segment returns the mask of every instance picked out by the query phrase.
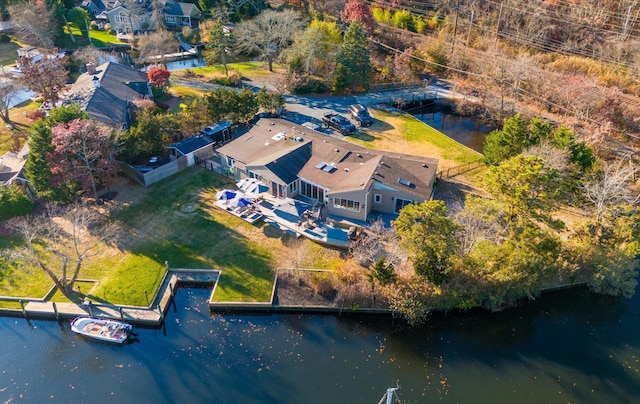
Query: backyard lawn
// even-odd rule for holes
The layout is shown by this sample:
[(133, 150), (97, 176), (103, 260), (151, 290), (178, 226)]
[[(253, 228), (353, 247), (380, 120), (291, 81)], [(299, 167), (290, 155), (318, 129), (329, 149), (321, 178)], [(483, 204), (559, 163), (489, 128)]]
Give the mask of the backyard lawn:
[[(102, 48), (114, 45), (123, 45), (127, 43), (121, 41), (114, 35), (107, 32), (107, 31), (92, 29), (90, 31), (91, 43), (98, 48)], [(71, 27), (71, 32), (76, 41), (75, 43), (71, 40), (66, 26), (63, 27), (65, 44), (65, 49), (76, 49), (89, 45), (84, 34), (84, 28), (82, 31), (72, 23), (68, 23)]]
[[(42, 102), (37, 102), (29, 100), (9, 110), (9, 116), (12, 122), (14, 122), (14, 128), (7, 128), (4, 124), (0, 125), (0, 155), (1, 155), (10, 150), (14, 142), (14, 135), (26, 131), (33, 122), (25, 115), (29, 112), (36, 110)], [(26, 139), (22, 139), (20, 142), (21, 146), (25, 143)]]
[[(90, 296), (93, 301), (132, 305), (146, 305), (145, 289), (150, 297), (155, 293), (164, 274), (164, 264), (167, 260), (172, 268), (210, 268), (223, 270), (214, 298), (215, 301), (262, 302), (269, 300), (275, 275), (274, 269), (281, 266), (292, 267), (292, 248), (305, 248), (305, 267), (333, 269), (341, 263), (339, 251), (328, 249), (305, 240), (293, 243), (288, 236), (266, 224), (252, 225), (213, 206), (215, 192), (220, 189), (235, 186), (228, 179), (198, 167), (192, 167), (147, 189), (124, 180), (112, 188), (119, 193), (112, 205), (114, 211), (112, 217), (122, 223), (124, 229), (122, 238), (113, 246), (105, 246), (103, 254), (91, 260), (81, 272), (81, 278), (99, 281)], [(0, 262), (0, 295), (43, 297), (51, 286), (51, 282), (37, 269), (26, 271)], [(4, 238), (4, 247), (19, 242), (15, 239)], [(185, 213), (185, 205), (198, 206), (195, 212)], [(63, 296), (56, 294), (54, 300), (65, 300)]]
[(361, 130), (354, 135), (345, 139), (366, 147), (394, 152), (439, 158), (438, 169), (444, 169), (457, 166), (466, 163), (476, 161), (482, 158), (481, 154), (455, 141), (409, 114), (374, 109), (370, 110), (378, 121), (368, 129)]
[[(274, 72), (269, 72), (264, 62), (256, 61), (248, 61), (244, 62), (230, 63), (227, 65), (229, 73), (235, 72), (239, 73), (242, 77), (249, 78), (264, 78), (272, 75), (276, 72), (284, 71), (284, 67), (274, 64)], [(186, 78), (191, 74), (200, 75), (199, 80), (206, 81), (210, 81), (224, 76), (224, 67), (220, 64), (212, 66), (198, 67), (172, 71), (172, 75), (176, 77)]]
[(0, 43), (0, 65), (2, 66), (15, 65), (16, 61), (18, 57), (17, 51), (21, 46), (19, 43), (13, 41), (6, 43)]

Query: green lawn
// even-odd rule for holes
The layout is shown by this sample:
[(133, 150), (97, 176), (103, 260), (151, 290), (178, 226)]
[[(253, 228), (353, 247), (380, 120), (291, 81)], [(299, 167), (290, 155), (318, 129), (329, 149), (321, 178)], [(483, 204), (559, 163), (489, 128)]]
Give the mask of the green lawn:
[(5, 66), (11, 65), (15, 65), (16, 60), (18, 57), (17, 50), (22, 46), (16, 42), (12, 41), (8, 43), (0, 43), (0, 65)]
[[(209, 268), (222, 269), (223, 273), (215, 298), (219, 301), (267, 301), (270, 295), (273, 279), (271, 268), (272, 254), (278, 243), (265, 237), (260, 229), (212, 206), (216, 190), (233, 185), (225, 179), (205, 170), (195, 168), (162, 182), (149, 191), (144, 201), (119, 213), (116, 218), (122, 222), (127, 223), (131, 234), (141, 235), (132, 241), (131, 252), (159, 265), (168, 260), (172, 267), (185, 268)], [(201, 207), (196, 213), (181, 213), (180, 207), (189, 203), (196, 203)]]
[[(127, 44), (119, 40), (116, 36), (111, 34), (106, 31), (98, 30), (90, 30), (91, 43), (97, 48), (101, 48), (114, 45)], [(89, 44), (84, 33), (84, 28), (82, 31), (72, 23), (70, 23), (72, 36), (76, 39), (75, 43), (71, 40), (66, 26), (63, 27), (64, 32), (65, 48), (70, 49), (75, 49), (90, 45)]]
[(409, 114), (379, 110), (372, 110), (373, 115), (378, 121), (372, 127), (358, 132), (354, 135), (345, 139), (366, 147), (395, 152), (438, 158), (440, 169), (457, 166), (469, 162), (479, 160), (483, 155), (455, 141)]
[[(249, 78), (259, 78), (275, 74), (273, 72), (269, 72), (264, 62), (256, 61), (248, 61), (244, 62), (230, 63), (227, 65), (229, 72), (238, 72), (241, 76)], [(187, 70), (191, 73), (202, 76), (202, 80), (209, 81), (224, 76), (224, 69), (223, 65), (219, 64), (214, 66), (194, 67), (182, 70), (177, 70), (173, 72), (177, 77), (181, 77), (185, 75)], [(277, 72), (281, 71), (283, 67), (274, 63), (274, 71)]]
[[(292, 265), (287, 261), (292, 255), (288, 246), (290, 238), (267, 224), (251, 225), (236, 217), (213, 206), (215, 193), (220, 189), (235, 186), (230, 180), (198, 167), (193, 167), (148, 188), (132, 186), (133, 192), (143, 195), (140, 200), (125, 207), (112, 216), (124, 225), (123, 236), (115, 246), (105, 247), (101, 255), (90, 260), (83, 268), (79, 278), (99, 281), (89, 297), (94, 301), (128, 305), (146, 305), (145, 289), (151, 299), (156, 292), (165, 273), (165, 260), (174, 268), (201, 268), (222, 270), (222, 275), (214, 297), (214, 301), (264, 302), (270, 299), (276, 267)], [(16, 268), (0, 260), (0, 295), (43, 298), (53, 283), (39, 269)], [(340, 252), (303, 240), (306, 256), (305, 267), (333, 269), (341, 265)], [(14, 237), (0, 237), (0, 249), (9, 248), (20, 241)], [(194, 213), (184, 213), (181, 208), (187, 204), (195, 204), (199, 207)], [(82, 286), (82, 295), (74, 293), (73, 300), (80, 299), (90, 288)], [(69, 301), (57, 292), (50, 300)], [(0, 308), (12, 304), (0, 302)]]

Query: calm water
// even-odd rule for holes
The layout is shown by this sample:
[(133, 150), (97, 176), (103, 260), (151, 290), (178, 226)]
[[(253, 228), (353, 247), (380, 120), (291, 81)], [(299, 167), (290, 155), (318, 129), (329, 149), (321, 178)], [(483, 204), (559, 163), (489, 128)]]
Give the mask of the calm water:
[(488, 133), (495, 129), (495, 127), (476, 119), (442, 112), (439, 108), (432, 106), (427, 106), (407, 111), (420, 120), (464, 145), (479, 152), (482, 152), (484, 139)]
[(400, 383), (399, 399), (408, 403), (445, 402), (499, 403), (583, 402), (612, 403), (638, 402), (640, 395), (639, 359), (640, 355), (640, 299), (620, 300), (580, 291), (572, 291), (553, 294), (519, 308), (492, 314), (480, 311), (432, 316), (429, 325), (416, 329), (406, 329), (388, 319), (371, 319), (325, 316), (276, 315), (210, 316), (205, 303), (208, 291), (201, 289), (180, 289), (164, 330), (138, 329), (138, 339), (125, 346), (114, 346), (84, 340), (68, 331), (68, 324), (45, 321), (27, 321), (21, 318), (0, 318), (0, 402), (58, 402), (135, 403), (139, 402), (294, 403), (378, 403), (387, 387)]

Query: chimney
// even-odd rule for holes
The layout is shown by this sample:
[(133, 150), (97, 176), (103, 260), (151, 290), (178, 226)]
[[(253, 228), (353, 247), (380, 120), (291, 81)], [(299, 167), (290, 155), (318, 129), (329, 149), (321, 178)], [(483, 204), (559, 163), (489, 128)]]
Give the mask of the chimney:
[(86, 64), (87, 73), (90, 75), (92, 75), (96, 73), (96, 67), (94, 63), (92, 62), (90, 62)]

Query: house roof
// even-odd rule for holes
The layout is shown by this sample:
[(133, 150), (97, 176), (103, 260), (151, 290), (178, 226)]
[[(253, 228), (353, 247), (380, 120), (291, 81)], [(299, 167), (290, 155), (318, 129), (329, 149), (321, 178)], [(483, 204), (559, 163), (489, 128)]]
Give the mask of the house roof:
[(143, 98), (148, 95), (148, 79), (145, 73), (117, 63), (108, 62), (96, 67), (95, 74), (84, 73), (80, 75), (66, 96), (67, 100), (81, 105), (89, 115), (101, 122), (114, 126), (120, 126), (128, 123), (128, 109), (132, 101)]
[[(248, 133), (223, 146), (217, 150), (221, 153), (233, 157), (237, 166), (243, 170), (247, 164), (265, 166), (269, 163), (277, 160), (281, 157), (309, 142), (309, 139), (302, 137), (300, 130), (292, 134), (292, 124), (282, 120), (277, 122), (263, 119), (259, 121)], [(294, 139), (299, 137), (302, 141)]]
[(82, 7), (91, 8), (92, 5), (94, 9), (100, 10), (105, 10), (105, 4), (100, 0), (83, 0), (81, 4)]
[(368, 190), (376, 184), (387, 187), (391, 187), (425, 199), (429, 198), (432, 191), (431, 182), (438, 163), (438, 159), (369, 149), (341, 140), (330, 137), (280, 119), (262, 119), (247, 133), (217, 150), (236, 160), (236, 166), (249, 169), (271, 180), (279, 178), (281, 182), (288, 184), (297, 177), (328, 189), (328, 194), (360, 190)]
[(201, 13), (199, 9), (195, 4), (191, 3), (185, 3), (179, 2), (167, 1), (164, 7), (164, 12), (168, 15), (183, 16), (196, 17), (200, 15)]
[(180, 142), (172, 144), (168, 148), (176, 150), (183, 155), (186, 155), (211, 145), (215, 143), (215, 141), (206, 135), (193, 136), (195, 137), (188, 138)]

